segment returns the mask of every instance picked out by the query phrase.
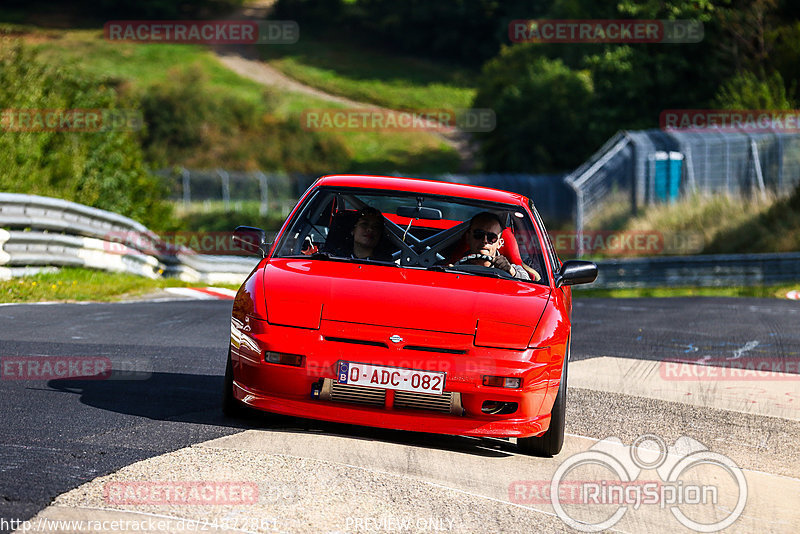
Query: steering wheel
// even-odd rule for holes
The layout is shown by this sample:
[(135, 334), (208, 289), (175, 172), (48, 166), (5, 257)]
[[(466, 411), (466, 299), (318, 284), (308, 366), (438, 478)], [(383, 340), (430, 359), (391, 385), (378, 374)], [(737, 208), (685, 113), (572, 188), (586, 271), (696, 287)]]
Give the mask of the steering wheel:
[(487, 261), (493, 264), (494, 257), (483, 254), (470, 254), (466, 255), (456, 262), (456, 265), (460, 265), (474, 260), (480, 260)]

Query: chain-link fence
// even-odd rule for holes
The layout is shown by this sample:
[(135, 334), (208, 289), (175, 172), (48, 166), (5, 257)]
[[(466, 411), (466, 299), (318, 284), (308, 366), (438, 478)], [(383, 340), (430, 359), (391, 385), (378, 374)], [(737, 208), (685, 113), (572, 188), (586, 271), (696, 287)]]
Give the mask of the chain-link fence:
[(631, 212), (644, 205), (674, 201), (690, 193), (727, 193), (735, 195), (762, 194), (769, 192), (780, 195), (791, 191), (800, 180), (800, 135), (780, 132), (756, 133), (732, 132), (701, 132), (648, 130), (619, 132), (585, 163), (565, 178), (565, 182), (574, 190), (576, 197), (576, 228), (579, 234), (597, 213), (610, 202), (621, 202), (629, 206)]
[[(159, 172), (167, 182), (171, 192), (170, 198), (186, 207), (197, 210), (221, 208), (227, 211), (240, 211), (245, 203), (258, 203), (260, 215), (264, 215), (278, 209), (285, 217), (303, 193), (318, 176), (312, 175), (265, 173), (260, 171), (246, 172), (230, 171), (222, 169), (204, 170), (177, 169)], [(571, 189), (564, 183), (562, 175), (492, 174), (469, 175), (447, 174), (423, 177), (431, 179), (489, 187), (519, 193), (533, 200), (544, 219), (562, 221), (573, 217), (574, 195)]]
[(486, 187), (521, 194), (532, 201), (543, 218), (548, 221), (560, 221), (571, 220), (574, 215), (575, 196), (573, 192), (564, 182), (564, 174), (537, 175), (502, 173), (489, 173), (487, 174), (448, 174), (425, 177), (430, 179)]
[(207, 210), (221, 208), (227, 211), (240, 211), (244, 204), (257, 204), (261, 216), (278, 209), (283, 215), (287, 215), (301, 195), (315, 180), (317, 176), (295, 174), (233, 171), (223, 169), (201, 170), (178, 169), (158, 171), (170, 189), (170, 199), (182, 204), (185, 209)]

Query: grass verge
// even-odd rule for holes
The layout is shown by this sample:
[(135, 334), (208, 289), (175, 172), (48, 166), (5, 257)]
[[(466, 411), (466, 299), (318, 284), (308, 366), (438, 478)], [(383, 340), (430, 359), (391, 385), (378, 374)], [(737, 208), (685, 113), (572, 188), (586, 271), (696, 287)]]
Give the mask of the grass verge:
[[(0, 282), (0, 302), (7, 303), (65, 301), (66, 302), (91, 301), (116, 301), (126, 298), (139, 296), (168, 287), (194, 287), (204, 285), (199, 283), (192, 283), (170, 278), (152, 279), (124, 273), (113, 273), (80, 268), (63, 268), (56, 273), (42, 273), (33, 276), (17, 278)], [(219, 285), (236, 290), (239, 286)]]
[(290, 47), (268, 46), (260, 48), (261, 56), (272, 66), (287, 75), (305, 84), (333, 94), (398, 110), (412, 110), (466, 108), (471, 106), (476, 90), (468, 81), (474, 74), (452, 65), (445, 65), (416, 58), (391, 55), (346, 42), (304, 38)]
[[(663, 204), (644, 207), (636, 215), (631, 215), (629, 199), (613, 196), (589, 222), (587, 231), (612, 232), (636, 234), (649, 233), (660, 235), (664, 242), (660, 255), (785, 252), (794, 252), (800, 249), (800, 185), (791, 195), (779, 197), (769, 194), (765, 196), (755, 195), (745, 198), (723, 194), (709, 195), (695, 194), (672, 204)], [(595, 258), (620, 256), (593, 254), (588, 251)]]
[(786, 298), (786, 293), (791, 290), (800, 288), (800, 282), (792, 284), (757, 286), (723, 287), (686, 287), (664, 288), (635, 288), (613, 289), (577, 289), (572, 293), (577, 298), (592, 298), (596, 297), (617, 298), (632, 298), (653, 297), (658, 298), (681, 297), (744, 297), (767, 298)]
[[(301, 111), (308, 109), (325, 109), (342, 107), (314, 97), (298, 93), (276, 91), (238, 75), (221, 64), (210, 49), (197, 45), (133, 43), (105, 41), (100, 30), (61, 30), (5, 25), (6, 29), (38, 49), (43, 59), (49, 62), (76, 67), (91, 73), (125, 81), (135, 91), (141, 93), (153, 85), (172, 82), (176, 71), (191, 66), (201, 71), (210, 88), (218, 94), (253, 105), (263, 114), (296, 121), (299, 130)], [(432, 133), (426, 132), (368, 132), (317, 132), (320, 138), (331, 138), (345, 147), (350, 161), (347, 168), (330, 169), (329, 173), (346, 172), (374, 172), (435, 173), (454, 172), (459, 168), (460, 158), (457, 152)], [(240, 158), (239, 166), (230, 164), (229, 168), (250, 168), (258, 154), (248, 153), (239, 146), (235, 138), (227, 142), (234, 148), (229, 151)], [(182, 163), (187, 166), (204, 163), (203, 153)], [(453, 102), (463, 102), (466, 97), (461, 96)], [(424, 107), (436, 107), (437, 101)]]

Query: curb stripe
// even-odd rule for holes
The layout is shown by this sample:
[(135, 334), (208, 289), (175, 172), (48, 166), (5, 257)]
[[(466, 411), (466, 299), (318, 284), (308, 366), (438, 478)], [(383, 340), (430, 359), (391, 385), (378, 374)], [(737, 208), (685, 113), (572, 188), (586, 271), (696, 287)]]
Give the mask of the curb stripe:
[(236, 293), (234, 291), (223, 288), (207, 287), (200, 288), (200, 287), (191, 288), (177, 287), (170, 288), (166, 288), (166, 291), (173, 294), (200, 300), (233, 300)]

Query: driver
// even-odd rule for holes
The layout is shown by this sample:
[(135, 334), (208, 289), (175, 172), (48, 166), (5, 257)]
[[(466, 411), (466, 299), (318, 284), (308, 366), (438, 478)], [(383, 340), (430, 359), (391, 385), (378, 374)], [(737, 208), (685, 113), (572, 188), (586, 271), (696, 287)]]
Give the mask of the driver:
[(384, 261), (391, 261), (391, 255), (386, 249), (382, 240), (384, 228), (383, 216), (381, 212), (375, 208), (368, 206), (359, 211), (357, 220), (351, 232), (352, 240), (353, 244), (352, 257), (358, 259), (372, 259)]
[(503, 243), (501, 235), (504, 227), (500, 219), (496, 214), (486, 211), (479, 213), (472, 217), (470, 224), (466, 232), (466, 241), (468, 245), (468, 253), (460, 262), (488, 267), (493, 267), (507, 272), (518, 279), (530, 280), (530, 276), (521, 265), (514, 265), (504, 256), (498, 252)]

